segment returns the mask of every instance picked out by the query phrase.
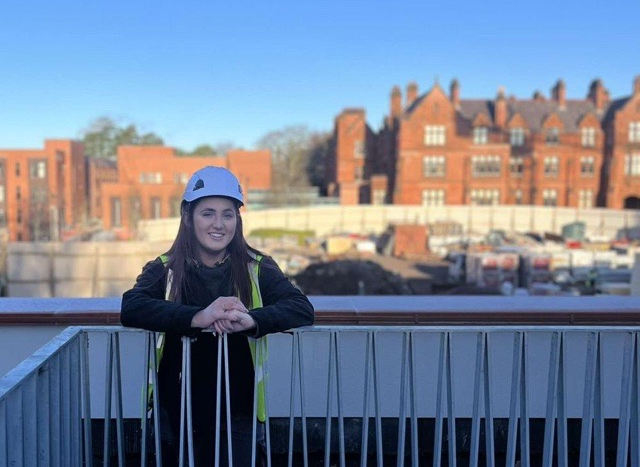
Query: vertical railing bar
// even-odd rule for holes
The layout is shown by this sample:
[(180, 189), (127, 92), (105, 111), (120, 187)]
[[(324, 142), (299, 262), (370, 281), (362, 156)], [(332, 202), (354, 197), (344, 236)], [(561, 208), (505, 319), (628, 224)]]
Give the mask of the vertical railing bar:
[(67, 464), (67, 465), (72, 464), (73, 457), (72, 452), (72, 425), (71, 408), (72, 404), (71, 395), (71, 382), (70, 378), (71, 374), (71, 351), (70, 346), (66, 346), (61, 349), (61, 354), (64, 360), (63, 367), (63, 376), (60, 377), (63, 384), (63, 390), (61, 391), (63, 416), (63, 430), (64, 458)]
[(400, 388), (400, 400), (398, 420), (397, 462), (396, 463), (397, 467), (402, 467), (404, 464), (405, 438), (406, 426), (406, 418), (405, 414), (406, 406), (406, 394), (407, 382), (406, 384), (407, 368), (408, 339), (407, 332), (402, 332), (402, 350), (401, 365)]
[(472, 413), (472, 422), (471, 435), (470, 452), (469, 467), (478, 467), (479, 457), (480, 422), (480, 410), (482, 371), (484, 356), (484, 332), (477, 333), (476, 356), (476, 362), (474, 376), (474, 391)]
[(105, 388), (104, 433), (103, 456), (103, 465), (106, 467), (110, 466), (110, 450), (111, 412), (112, 390), (113, 356), (112, 358), (113, 344), (113, 335), (110, 331), (107, 335), (107, 351), (106, 356), (107, 360), (106, 367)]
[(147, 442), (147, 431), (149, 391), (149, 375), (151, 344), (151, 331), (144, 332), (144, 348), (145, 348), (143, 364), (143, 378), (141, 412), (141, 467), (147, 467), (147, 453), (148, 449)]
[(494, 433), (493, 414), (491, 401), (492, 391), (491, 376), (490, 371), (491, 367), (490, 362), (490, 348), (489, 334), (485, 332), (484, 335), (484, 362), (483, 367), (485, 414), (485, 431), (486, 461), (487, 467), (495, 467), (495, 446)]
[[(253, 402), (252, 415), (253, 413), (252, 422), (252, 432), (251, 465), (253, 467), (256, 465), (257, 449), (257, 430), (258, 408), (259, 389), (260, 373), (258, 369), (260, 360), (259, 359), (259, 347), (256, 340), (254, 342), (254, 373)], [(292, 369), (293, 367), (293, 361), (292, 363)]]
[(82, 360), (81, 356), (82, 350), (82, 341), (83, 331), (78, 334), (69, 345), (72, 347), (71, 361), (72, 359), (72, 390), (70, 391), (71, 399), (73, 404), (72, 409), (72, 426), (74, 445), (74, 451), (73, 455), (74, 465), (82, 465), (83, 461), (83, 418), (82, 414), (83, 410), (82, 393)]
[(325, 438), (324, 461), (324, 466), (329, 467), (330, 463), (331, 445), (331, 422), (332, 400), (333, 353), (334, 351), (333, 343), (334, 335), (334, 331), (329, 331), (329, 350), (328, 371), (327, 394), (327, 401), (325, 425)]
[(186, 409), (187, 431), (187, 445), (189, 464), (190, 467), (195, 467), (194, 442), (193, 419), (192, 399), (193, 395), (192, 386), (192, 362), (191, 358), (192, 342), (192, 338), (188, 337), (186, 339), (186, 375), (182, 377), (186, 378)]
[(151, 373), (153, 388), (153, 410), (154, 414), (153, 418), (154, 428), (155, 455), (156, 459), (156, 467), (162, 467), (161, 437), (160, 422), (159, 393), (158, 370), (158, 356), (157, 351), (158, 345), (157, 336), (154, 331), (151, 335), (152, 346), (151, 351)]
[[(228, 336), (225, 332), (221, 337), (223, 342), (224, 377), (225, 379), (225, 393), (226, 415), (227, 437), (227, 455), (230, 467), (233, 465), (232, 438), (231, 413), (230, 388), (229, 375), (228, 337)], [(257, 356), (257, 348), (256, 350), (256, 358)]]
[(303, 466), (308, 467), (308, 446), (307, 435), (306, 414), (306, 410), (305, 406), (306, 402), (304, 378), (305, 373), (304, 370), (304, 358), (302, 333), (301, 333), (298, 340), (298, 357), (300, 374), (300, 392), (301, 416), (302, 430), (303, 452)]
[(8, 426), (7, 428), (8, 420), (6, 399), (0, 399), (0, 465), (9, 465), (8, 452)]
[(269, 387), (268, 383), (269, 377), (267, 347), (267, 335), (258, 341), (261, 349), (261, 355), (263, 367), (263, 376), (265, 396), (264, 398), (265, 408), (265, 431), (266, 439), (267, 461), (267, 467), (271, 467), (271, 440), (270, 433), (269, 410), (268, 399), (269, 401)]
[(522, 350), (522, 333), (517, 330), (514, 334), (514, 345), (512, 371), (510, 408), (507, 452), (506, 463), (506, 467), (514, 467), (516, 451), (518, 415), (517, 411), (519, 395), (520, 373)]
[(417, 388), (416, 378), (415, 347), (415, 332), (409, 332), (409, 368), (410, 388), (411, 420), (411, 430), (412, 460), (412, 467), (418, 467), (419, 462), (418, 453), (418, 433), (417, 410), (417, 402), (416, 398)]
[(370, 395), (369, 391), (370, 377), (370, 364), (371, 360), (370, 355), (370, 349), (371, 331), (367, 331), (366, 334), (364, 376), (363, 412), (362, 423), (361, 453), (360, 460), (360, 467), (367, 467), (368, 445), (369, 421), (369, 401)]
[(114, 346), (115, 362), (115, 384), (117, 432), (117, 442), (119, 466), (125, 466), (124, 437), (123, 411), (122, 398), (122, 381), (119, 333), (115, 332), (113, 335), (115, 347)]
[(542, 467), (552, 467), (554, 444), (556, 416), (555, 416), (557, 388), (558, 370), (559, 363), (558, 359), (559, 355), (559, 332), (554, 332), (551, 337), (551, 342), (549, 362), (548, 382), (547, 393), (547, 403), (545, 421), (543, 455)]
[(436, 417), (434, 431), (434, 444), (433, 467), (441, 467), (442, 449), (443, 420), (442, 405), (445, 364), (445, 348), (447, 341), (447, 336), (446, 332), (441, 332), (440, 335), (438, 370), (437, 392), (436, 401)]
[(523, 331), (522, 338), (522, 362), (520, 374), (520, 389), (521, 393), (520, 398), (520, 440), (521, 448), (520, 457), (522, 467), (529, 467), (530, 463), (530, 437), (528, 395), (528, 381), (527, 376), (528, 366), (528, 333)]
[(595, 380), (595, 375), (597, 334), (591, 331), (588, 343), (587, 352), (587, 356), (585, 372), (585, 378), (583, 402), (583, 411), (581, 433), (581, 441), (579, 467), (589, 467), (590, 463), (592, 428), (592, 418), (593, 396)]
[(83, 405), (84, 448), (84, 465), (87, 467), (92, 467), (93, 463), (92, 434), (92, 420), (91, 416), (90, 389), (89, 356), (88, 352), (89, 346), (89, 337), (87, 332), (83, 331), (80, 335), (81, 341), (81, 348), (82, 384), (82, 392), (81, 396)]
[(31, 375), (24, 379), (19, 389), (22, 396), (20, 406), (22, 413), (22, 435), (23, 465), (27, 466), (32, 465), (37, 465), (38, 442), (37, 423), (37, 374)]
[(338, 420), (339, 441), (340, 461), (340, 466), (345, 467), (345, 454), (346, 456), (345, 447), (344, 424), (342, 396), (341, 362), (339, 352), (340, 348), (339, 343), (339, 330), (334, 337), (335, 350), (336, 368), (336, 380), (337, 398)]
[(187, 356), (188, 336), (182, 336), (182, 360), (181, 383), (180, 421), (180, 430), (179, 453), (179, 467), (184, 467), (185, 443), (186, 407), (186, 398), (187, 366), (186, 362)]
[(616, 467), (626, 467), (628, 462), (630, 410), (633, 373), (632, 367), (635, 356), (635, 341), (634, 334), (630, 332), (626, 334), (624, 348), (620, 402), (618, 436), (616, 454), (617, 452), (616, 463)]
[(640, 409), (639, 405), (640, 401), (639, 393), (640, 389), (639, 379), (640, 375), (640, 338), (637, 331), (633, 333), (635, 344), (635, 354), (632, 361), (632, 374), (631, 397), (631, 412), (630, 435), (631, 466), (636, 467), (640, 466), (640, 425), (639, 421)]
[(602, 391), (602, 353), (601, 349), (602, 345), (602, 337), (601, 332), (598, 332), (598, 338), (596, 342), (595, 375), (594, 408), (594, 463), (596, 467), (604, 467), (605, 463), (604, 428), (604, 413)]
[(215, 439), (215, 461), (214, 465), (218, 467), (220, 456), (220, 428), (221, 406), (221, 369), (222, 345), (221, 334), (217, 334), (217, 358), (216, 389), (216, 402)]
[[(295, 387), (297, 367), (295, 355), (296, 355), (297, 342), (299, 337), (299, 333), (294, 331), (292, 338), (291, 369), (290, 394), (290, 408), (289, 423), (288, 454), (287, 466), (292, 467), (293, 465), (294, 436), (295, 408)], [(257, 383), (256, 385), (256, 397), (257, 395)], [(254, 466), (256, 462), (252, 462), (252, 466)], [(256, 403), (256, 410), (257, 408), (257, 401)]]
[[(37, 413), (38, 447), (38, 454), (37, 459), (38, 465), (45, 466), (51, 465), (51, 442), (50, 425), (51, 421), (50, 414), (51, 406), (50, 393), (51, 373), (49, 364), (45, 363), (42, 368), (42, 372), (38, 375), (37, 398), (37, 404), (38, 408)], [(2, 448), (0, 448), (0, 465), (4, 465), (2, 462)], [(2, 435), (0, 429), (0, 445), (2, 442)], [(90, 467), (89, 463), (84, 464)]]
[(455, 397), (453, 375), (452, 348), (453, 344), (450, 332), (447, 332), (446, 361), (446, 372), (448, 418), (448, 448), (449, 457), (448, 462), (450, 467), (456, 467), (457, 461), (456, 423), (455, 422)]
[(558, 373), (557, 413), (557, 425), (558, 437), (557, 444), (558, 446), (557, 453), (558, 458), (557, 462), (559, 467), (568, 467), (568, 441), (566, 403), (566, 390), (565, 355), (566, 341), (564, 332), (559, 332), (559, 355), (558, 360), (559, 364)]
[(376, 453), (377, 467), (383, 467), (383, 460), (384, 452), (383, 454), (382, 432), (381, 413), (379, 391), (380, 386), (378, 366), (378, 357), (379, 353), (378, 342), (378, 333), (374, 332), (372, 335), (373, 366), (374, 392), (374, 403), (376, 427)]
[(63, 455), (61, 445), (62, 445), (61, 402), (61, 386), (60, 353), (52, 357), (49, 368), (52, 378), (49, 390), (49, 397), (51, 401), (49, 416), (49, 424), (51, 439), (51, 453), (50, 460), (52, 466), (61, 466), (61, 460)]

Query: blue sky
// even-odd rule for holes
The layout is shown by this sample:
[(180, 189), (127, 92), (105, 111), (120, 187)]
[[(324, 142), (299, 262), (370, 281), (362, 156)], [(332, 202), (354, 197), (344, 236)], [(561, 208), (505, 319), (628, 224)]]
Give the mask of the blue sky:
[(640, 4), (637, 0), (520, 2), (514, 1), (363, 1), (347, 0), (179, 1), (34, 1), (3, 1), (0, 7), (0, 148), (39, 148), (45, 138), (79, 138), (81, 130), (97, 117), (108, 116), (122, 123), (136, 123), (142, 130), (156, 132), (170, 145), (189, 150), (199, 144), (229, 142), (249, 149), (265, 133), (291, 125), (308, 125), (312, 130), (331, 131), (334, 116), (346, 107), (365, 107), (371, 127), (378, 128), (388, 107), (391, 86), (417, 82), (421, 93), (438, 81), (447, 89), (452, 77), (460, 81), (462, 98), (493, 98), (499, 85), (518, 97), (528, 99), (536, 89), (546, 94), (559, 77), (566, 81), (568, 98), (583, 98), (592, 79), (600, 77), (614, 98), (630, 94), (633, 78), (640, 75)]

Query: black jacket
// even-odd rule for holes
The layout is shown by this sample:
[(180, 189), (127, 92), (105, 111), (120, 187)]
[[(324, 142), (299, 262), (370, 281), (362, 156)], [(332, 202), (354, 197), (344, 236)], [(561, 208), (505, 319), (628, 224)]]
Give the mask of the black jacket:
[[(194, 420), (194, 429), (207, 432), (214, 427), (217, 362), (217, 338), (210, 333), (191, 328), (190, 324), (194, 315), (219, 297), (233, 295), (230, 280), (230, 260), (216, 267), (194, 266), (187, 268), (188, 281), (199, 286), (183, 293), (184, 303), (165, 301), (167, 269), (159, 258), (145, 265), (132, 289), (123, 294), (121, 309), (121, 322), (125, 326), (165, 332), (166, 342), (159, 370), (159, 398), (161, 406), (168, 412), (174, 431), (179, 425), (180, 377), (182, 352), (181, 335), (196, 335), (192, 348), (192, 377)], [(251, 310), (250, 314), (256, 323), (256, 328), (246, 333), (236, 333), (228, 335), (230, 376), (231, 409), (234, 416), (251, 416), (253, 407), (253, 394), (254, 374), (247, 336), (255, 338), (297, 327), (314, 324), (314, 309), (304, 294), (291, 283), (270, 257), (264, 257), (260, 264), (259, 284), (264, 307)]]

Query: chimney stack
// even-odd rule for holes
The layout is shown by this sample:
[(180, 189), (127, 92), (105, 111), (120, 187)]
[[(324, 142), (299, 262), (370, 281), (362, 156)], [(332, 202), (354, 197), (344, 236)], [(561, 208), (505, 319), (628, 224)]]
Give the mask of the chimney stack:
[(408, 84), (406, 92), (406, 105), (407, 107), (411, 105), (417, 98), (418, 94), (418, 85), (414, 82)]
[(401, 103), (402, 98), (400, 89), (398, 86), (394, 86), (391, 91), (390, 106), (390, 116), (392, 119), (400, 116), (402, 109), (402, 101)]
[(566, 86), (563, 80), (559, 79), (556, 84), (552, 89), (552, 95), (554, 99), (558, 105), (560, 109), (566, 109)]
[(591, 100), (598, 111), (602, 111), (609, 100), (608, 93), (600, 79), (596, 79), (591, 83), (588, 97), (590, 101)]
[(495, 102), (494, 121), (494, 125), (498, 128), (502, 129), (506, 126), (507, 116), (507, 103), (505, 97), (504, 89), (501, 87), (499, 87)]
[(453, 79), (450, 85), (450, 99), (455, 109), (459, 109), (460, 107), (460, 87), (459, 83), (457, 79)]
[(633, 95), (635, 96), (640, 94), (640, 76), (637, 76), (634, 81), (633, 91)]

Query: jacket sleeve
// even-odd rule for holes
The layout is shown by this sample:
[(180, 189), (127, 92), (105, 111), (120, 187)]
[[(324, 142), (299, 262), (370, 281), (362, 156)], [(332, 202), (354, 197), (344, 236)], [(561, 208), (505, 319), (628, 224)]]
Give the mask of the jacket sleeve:
[(249, 337), (258, 338), (270, 333), (275, 333), (302, 326), (312, 325), (314, 321), (314, 308), (305, 295), (296, 287), (290, 281), (271, 258), (265, 257), (260, 264), (259, 284), (264, 307), (251, 310), (250, 314), (256, 323), (256, 328), (248, 333)]
[(141, 273), (137, 278), (134, 287), (123, 294), (121, 305), (121, 313), (120, 317), (122, 326), (139, 328), (161, 332), (172, 332), (186, 335), (192, 334), (194, 330), (191, 326), (192, 317), (202, 308), (195, 306), (189, 306), (165, 300), (166, 280), (166, 273), (165, 266), (159, 258), (146, 264)]

